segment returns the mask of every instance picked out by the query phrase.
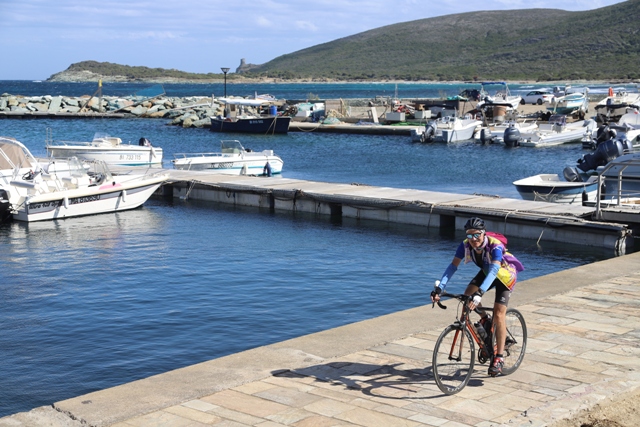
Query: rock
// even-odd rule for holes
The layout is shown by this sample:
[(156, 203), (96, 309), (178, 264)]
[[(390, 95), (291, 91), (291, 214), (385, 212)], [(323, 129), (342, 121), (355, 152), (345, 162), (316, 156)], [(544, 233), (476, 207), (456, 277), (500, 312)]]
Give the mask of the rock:
[(201, 128), (210, 125), (210, 120), (207, 116), (207, 118), (205, 118), (192, 122), (192, 126), (194, 127)]
[(49, 106), (48, 110), (52, 113), (55, 113), (60, 111), (62, 102), (62, 97), (58, 96), (54, 97), (51, 97)]
[(130, 110), (130, 113), (137, 116), (141, 116), (145, 114), (147, 110), (147, 108), (141, 105), (139, 105)]

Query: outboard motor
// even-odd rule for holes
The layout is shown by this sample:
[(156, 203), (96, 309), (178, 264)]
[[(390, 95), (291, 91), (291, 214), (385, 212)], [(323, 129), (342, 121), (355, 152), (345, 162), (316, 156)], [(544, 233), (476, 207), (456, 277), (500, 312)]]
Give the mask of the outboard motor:
[(600, 144), (601, 143), (615, 138), (616, 134), (615, 130), (610, 129), (610, 128), (607, 124), (603, 124), (605, 125), (601, 125), (597, 130), (596, 135), (595, 141), (596, 139), (596, 144)]
[(430, 122), (426, 127), (424, 132), (422, 136), (422, 142), (432, 142), (435, 137), (435, 136), (437, 129), (437, 124), (434, 122)]
[(8, 208), (9, 204), (9, 195), (7, 191), (1, 188), (0, 189), (0, 222), (4, 222), (7, 218), (8, 219), (11, 214), (11, 210)]
[(569, 166), (564, 168), (563, 173), (565, 180), (569, 182), (584, 182), (585, 180), (583, 174), (579, 173), (574, 167)]
[(515, 126), (512, 125), (504, 131), (504, 137), (503, 135), (504, 142), (507, 147), (516, 147), (520, 145), (521, 135), (519, 131)]
[(615, 139), (611, 139), (599, 144), (594, 152), (583, 156), (582, 158), (578, 160), (577, 165), (578, 169), (587, 172), (595, 169), (600, 166), (604, 166), (612, 160), (624, 154), (625, 147), (621, 141)]
[(491, 144), (495, 142), (496, 136), (492, 135), (490, 130), (486, 128), (482, 128), (480, 134), (480, 142), (483, 144)]

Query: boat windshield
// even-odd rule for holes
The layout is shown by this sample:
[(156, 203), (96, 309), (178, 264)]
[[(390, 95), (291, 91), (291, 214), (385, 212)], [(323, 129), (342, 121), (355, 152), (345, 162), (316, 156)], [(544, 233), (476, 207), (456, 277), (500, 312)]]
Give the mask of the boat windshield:
[(221, 153), (239, 154), (246, 150), (244, 150), (244, 148), (238, 140), (221, 140)]
[(552, 124), (565, 125), (566, 123), (567, 116), (565, 115), (551, 115), (549, 118), (548, 122)]

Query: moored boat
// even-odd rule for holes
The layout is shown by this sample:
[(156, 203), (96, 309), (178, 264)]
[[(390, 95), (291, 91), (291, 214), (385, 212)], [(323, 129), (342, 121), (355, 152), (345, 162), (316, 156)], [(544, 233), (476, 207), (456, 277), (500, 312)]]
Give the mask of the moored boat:
[(590, 177), (585, 181), (571, 182), (564, 180), (557, 174), (539, 174), (512, 182), (521, 197), (525, 200), (539, 201), (570, 204), (581, 204), (587, 201), (594, 201), (597, 195), (598, 186), (597, 177)]
[(282, 172), (283, 162), (281, 158), (274, 154), (272, 150), (264, 150), (260, 152), (255, 152), (244, 148), (240, 142), (236, 140), (221, 140), (221, 152), (201, 153), (177, 153), (172, 161), (175, 169), (201, 171), (205, 170), (211, 172), (228, 175), (247, 175), (270, 176), (274, 174), (279, 174)]
[(107, 165), (126, 166), (158, 166), (162, 164), (163, 152), (162, 148), (158, 147), (153, 147), (148, 139), (141, 137), (137, 145), (122, 142), (121, 138), (109, 136), (108, 134), (96, 132), (91, 142), (52, 141), (48, 139), (46, 143), (46, 149), (49, 157), (56, 158), (67, 158), (74, 157), (84, 160), (93, 160), (104, 161)]
[[(218, 132), (252, 133), (253, 134), (283, 134), (288, 132), (291, 117), (278, 114), (276, 106), (271, 104), (270, 101), (260, 99), (228, 98), (220, 98), (219, 101), (225, 104), (225, 112), (224, 116), (220, 115), (210, 117), (211, 127), (211, 131)], [(254, 114), (244, 109), (244, 107), (265, 107), (268, 106), (268, 114)]]
[(430, 122), (425, 126), (420, 126), (411, 131), (411, 139), (415, 142), (439, 142), (452, 143), (473, 140), (476, 133), (482, 124), (482, 122), (473, 118), (461, 118), (453, 116), (445, 116)]
[(574, 142), (580, 142), (586, 135), (590, 135), (596, 127), (595, 120), (582, 120), (568, 123), (566, 115), (552, 115), (549, 119), (547, 123), (538, 123), (537, 129), (529, 132), (520, 133), (519, 137), (513, 145), (518, 145), (526, 147), (545, 147)]
[[(7, 194), (13, 219), (27, 222), (57, 219), (134, 209), (143, 204), (168, 177), (166, 173), (150, 173), (148, 169), (143, 173), (132, 173), (120, 175), (113, 175), (104, 161), (82, 162), (75, 157), (61, 162), (63, 167), (55, 167), (57, 160), (45, 165), (40, 164), (23, 144), (12, 138), (0, 137), (0, 157), (8, 158), (15, 165), (13, 174), (9, 177), (3, 176), (2, 188)], [(21, 158), (27, 158), (34, 168), (23, 174), (22, 169)]]

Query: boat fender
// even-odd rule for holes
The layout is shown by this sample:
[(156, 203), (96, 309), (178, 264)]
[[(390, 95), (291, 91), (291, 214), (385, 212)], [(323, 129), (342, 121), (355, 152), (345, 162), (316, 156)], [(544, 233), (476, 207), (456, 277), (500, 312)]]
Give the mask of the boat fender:
[(68, 197), (64, 197), (63, 200), (63, 205), (65, 209), (68, 209), (69, 205), (69, 202)]
[(121, 195), (122, 202), (126, 202), (126, 190), (122, 190)]
[(268, 161), (265, 165), (263, 170), (263, 174), (267, 176), (267, 177), (271, 177), (272, 175), (272, 169), (269, 162)]

